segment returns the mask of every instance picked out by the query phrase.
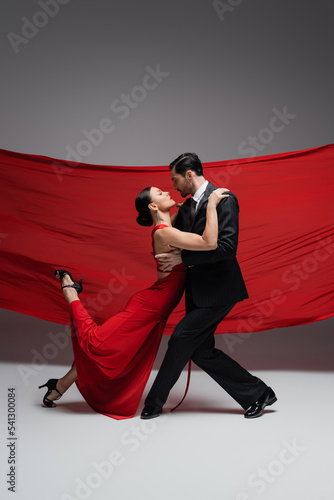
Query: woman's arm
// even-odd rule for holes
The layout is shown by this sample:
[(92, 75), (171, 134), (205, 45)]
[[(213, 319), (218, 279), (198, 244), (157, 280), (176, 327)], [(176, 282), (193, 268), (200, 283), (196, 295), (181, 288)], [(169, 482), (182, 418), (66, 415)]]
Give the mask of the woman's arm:
[(228, 199), (217, 207), (217, 213), (219, 222), (219, 226), (217, 248), (211, 251), (205, 252), (187, 251), (189, 250), (182, 251), (182, 262), (187, 266), (213, 264), (231, 259), (236, 256), (238, 243), (239, 223), (239, 205), (236, 197), (231, 193)]
[(156, 231), (155, 236), (155, 241), (160, 244), (168, 245), (182, 249), (197, 251), (205, 251), (217, 249), (218, 227), (217, 206), (222, 199), (228, 197), (229, 195), (223, 193), (227, 190), (220, 188), (211, 193), (208, 200), (206, 215), (206, 225), (203, 234), (199, 235), (192, 233), (180, 231), (178, 229), (171, 227), (166, 228)]

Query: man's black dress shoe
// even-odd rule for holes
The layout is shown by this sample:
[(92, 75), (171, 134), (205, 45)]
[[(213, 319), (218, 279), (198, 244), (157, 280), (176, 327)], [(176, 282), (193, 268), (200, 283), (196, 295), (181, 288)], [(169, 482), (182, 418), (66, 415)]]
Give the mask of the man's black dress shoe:
[(273, 390), (269, 387), (268, 387), (259, 399), (254, 403), (251, 406), (246, 412), (244, 415), (245, 418), (255, 418), (261, 416), (266, 406), (267, 406), (271, 405), (277, 401), (277, 398)]
[(154, 407), (146, 405), (143, 410), (141, 414), (141, 419), (149, 419), (153, 418), (158, 417), (160, 416), (162, 412), (162, 408), (158, 406)]

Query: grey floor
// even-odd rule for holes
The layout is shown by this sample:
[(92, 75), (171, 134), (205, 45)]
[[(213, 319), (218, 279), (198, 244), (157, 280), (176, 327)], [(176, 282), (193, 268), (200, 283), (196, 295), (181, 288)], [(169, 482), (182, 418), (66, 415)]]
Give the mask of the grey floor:
[[(0, 430), (1, 440), (0, 463), (0, 498), (65, 500), (82, 499), (102, 500), (112, 498), (119, 500), (185, 499), (240, 500), (298, 498), (305, 500), (332, 500), (334, 496), (333, 464), (332, 451), (334, 447), (333, 418), (334, 409), (333, 394), (334, 372), (330, 367), (333, 351), (328, 336), (333, 320), (318, 323), (317, 329), (308, 325), (296, 328), (285, 340), (285, 348), (290, 354), (280, 368), (275, 354), (280, 353), (280, 340), (288, 332), (257, 334), (236, 345), (233, 356), (274, 389), (278, 397), (277, 403), (266, 410), (262, 417), (254, 420), (244, 420), (243, 410), (202, 371), (194, 369), (188, 396), (182, 406), (173, 413), (168, 412), (179, 400), (183, 393), (186, 377), (185, 371), (171, 393), (162, 416), (150, 421), (142, 421), (137, 414), (133, 419), (118, 421), (92, 412), (74, 385), (53, 410), (41, 406), (43, 390), (38, 391), (37, 386), (49, 378), (58, 377), (68, 368), (60, 356), (44, 364), (25, 356), (20, 347), (30, 344), (23, 336), (26, 332), (31, 341), (29, 355), (42, 351), (37, 338), (40, 325), (52, 325), (8, 311), (2, 311), (3, 325), (7, 325), (7, 341), (4, 345), (5, 359), (0, 365), (1, 395)], [(7, 389), (14, 386), (16, 395), (16, 494), (7, 490), (8, 457), (7, 404)], [(222, 336), (216, 339), (221, 348), (226, 343)], [(271, 340), (271, 351), (266, 344), (270, 335), (276, 335)], [(165, 348), (165, 339), (159, 355), (159, 361)], [(154, 376), (154, 371), (144, 393), (144, 397)], [(298, 346), (303, 355), (297, 358)], [(311, 369), (305, 369), (309, 360)], [(259, 353), (260, 339), (263, 347)], [(247, 363), (247, 351), (251, 354)]]

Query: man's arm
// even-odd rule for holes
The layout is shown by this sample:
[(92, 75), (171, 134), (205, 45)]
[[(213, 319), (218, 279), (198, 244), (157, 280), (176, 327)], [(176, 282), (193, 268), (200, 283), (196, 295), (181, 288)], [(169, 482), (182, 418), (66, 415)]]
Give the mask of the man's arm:
[[(176, 249), (169, 253), (161, 254), (155, 256), (159, 263), (159, 268), (164, 271), (170, 271), (172, 267), (183, 262), (185, 266), (204, 265), (224, 261), (232, 258), (236, 256), (238, 240), (239, 218), (239, 208), (237, 198), (232, 194), (220, 203), (217, 208), (219, 229), (218, 238), (218, 245), (216, 250), (202, 252), (198, 251), (180, 250)], [(180, 221), (182, 228), (182, 219)], [(176, 222), (178, 222), (178, 217)]]
[(202, 252), (183, 250), (181, 255), (183, 263), (187, 266), (202, 265), (214, 263), (230, 259), (236, 256), (238, 241), (239, 219), (239, 208), (236, 196), (231, 195), (220, 203), (217, 208), (219, 223), (218, 245), (216, 250)]

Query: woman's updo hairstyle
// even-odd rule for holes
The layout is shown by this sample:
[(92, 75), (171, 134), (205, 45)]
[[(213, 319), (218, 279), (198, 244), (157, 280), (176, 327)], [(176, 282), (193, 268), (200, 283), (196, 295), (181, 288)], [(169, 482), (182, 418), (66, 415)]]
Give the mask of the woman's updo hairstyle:
[(151, 187), (147, 187), (140, 192), (135, 201), (135, 205), (138, 212), (137, 223), (143, 226), (150, 226), (154, 223), (148, 206), (151, 202), (151, 198), (150, 193)]

